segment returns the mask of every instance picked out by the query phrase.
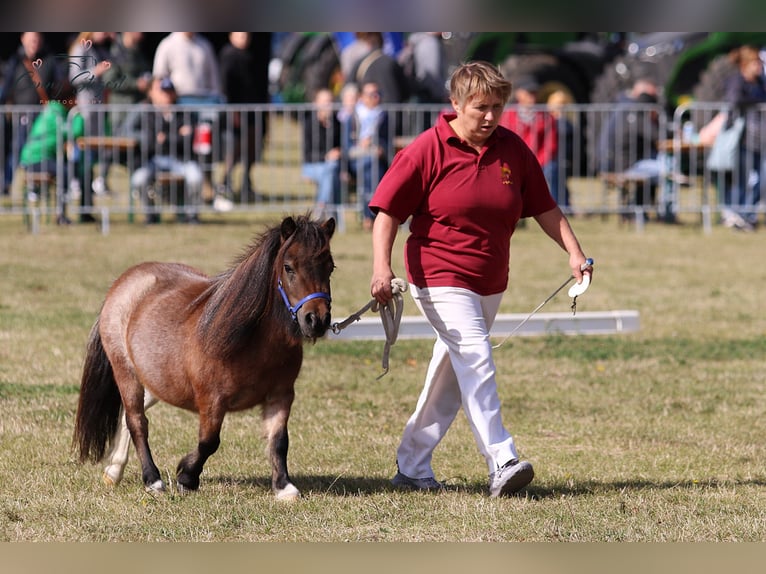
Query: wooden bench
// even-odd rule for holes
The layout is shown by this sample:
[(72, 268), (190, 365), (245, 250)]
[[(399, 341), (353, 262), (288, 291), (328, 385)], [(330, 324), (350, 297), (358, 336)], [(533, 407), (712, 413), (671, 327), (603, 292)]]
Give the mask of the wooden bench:
[(150, 211), (146, 214), (149, 222), (159, 222), (161, 209), (160, 205), (164, 203), (174, 205), (177, 209), (185, 204), (184, 190), (185, 178), (183, 175), (165, 171), (156, 171), (155, 176), (154, 183), (148, 192), (150, 194), (145, 198), (145, 207)]
[(616, 189), (619, 193), (619, 206), (623, 221), (635, 218), (636, 224), (639, 227), (643, 225), (645, 214), (645, 204), (639, 204), (637, 201), (637, 191), (639, 186), (646, 186), (651, 185), (652, 176), (641, 174), (633, 174), (626, 172), (600, 172), (599, 178), (603, 184), (604, 190), (603, 202), (605, 206), (608, 201), (607, 197), (610, 189)]
[(156, 173), (156, 179), (155, 177), (156, 184), (162, 187), (168, 187), (174, 185), (183, 185), (185, 179), (183, 175), (177, 174), (170, 172), (165, 171), (161, 171)]
[(38, 230), (40, 210), (46, 215), (46, 221), (50, 222), (51, 214), (57, 212), (56, 181), (56, 176), (47, 172), (24, 171), (23, 176), (22, 198), (24, 209), (24, 222), (28, 229), (35, 234)]

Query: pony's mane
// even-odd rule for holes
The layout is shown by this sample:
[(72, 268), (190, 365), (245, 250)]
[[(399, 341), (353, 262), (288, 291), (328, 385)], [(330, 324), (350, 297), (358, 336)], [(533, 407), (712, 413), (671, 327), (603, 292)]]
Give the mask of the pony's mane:
[[(210, 279), (210, 286), (195, 300), (194, 305), (205, 304), (198, 327), (201, 341), (206, 351), (227, 359), (237, 352), (246, 341), (256, 325), (272, 317), (280, 319), (293, 337), (298, 337), (297, 327), (283, 304), (274, 305), (277, 295), (277, 281), (278, 271), (275, 267), (282, 245), (281, 226), (277, 225), (268, 229), (254, 239), (229, 269)], [(285, 248), (294, 242), (299, 242), (312, 252), (317, 254), (329, 249), (329, 241), (320, 224), (305, 216), (294, 217), (296, 230), (284, 244)]]

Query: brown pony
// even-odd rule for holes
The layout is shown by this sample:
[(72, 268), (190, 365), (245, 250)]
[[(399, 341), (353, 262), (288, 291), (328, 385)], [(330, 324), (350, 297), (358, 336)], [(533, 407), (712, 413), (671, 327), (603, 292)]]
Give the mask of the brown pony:
[(331, 323), (330, 277), (334, 266), (329, 244), (335, 229), (335, 219), (318, 222), (304, 216), (284, 218), (281, 224), (265, 231), (230, 269), (212, 278), (184, 264), (148, 262), (130, 268), (111, 286), (90, 336), (84, 366), (73, 441), (81, 462), (102, 460), (110, 445), (103, 481), (114, 486), (123, 478), (131, 437), (141, 463), (144, 486), (149, 491), (165, 491), (165, 485), (149, 449), (146, 410), (159, 400), (199, 414), (199, 445), (180, 460), (175, 476), (179, 493), (198, 489), (204, 462), (218, 449), (224, 414), (261, 405), (268, 452), (272, 467), (272, 489), (278, 499), (294, 499), (301, 495), (291, 482), (287, 470), (288, 433), (287, 424), (294, 395), (294, 384), (302, 364), (304, 339), (315, 340), (325, 334)]

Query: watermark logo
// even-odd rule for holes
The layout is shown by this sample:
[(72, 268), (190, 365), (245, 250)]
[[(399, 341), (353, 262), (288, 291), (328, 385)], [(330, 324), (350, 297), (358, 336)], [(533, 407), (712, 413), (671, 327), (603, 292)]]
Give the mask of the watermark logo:
[[(107, 59), (99, 60), (97, 56), (88, 53), (94, 47), (90, 39), (81, 39), (82, 54), (74, 55), (67, 53), (54, 54), (45, 61), (39, 57), (31, 62), (32, 69), (24, 69), (15, 80), (15, 87), (23, 89), (31, 86), (40, 93), (44, 92), (48, 99), (40, 98), (40, 105), (51, 101), (57, 101), (61, 103), (98, 104), (106, 103), (106, 96), (109, 91), (119, 91), (126, 80), (126, 75), (105, 74), (112, 68), (112, 62)], [(44, 67), (51, 66), (54, 71), (47, 71)]]

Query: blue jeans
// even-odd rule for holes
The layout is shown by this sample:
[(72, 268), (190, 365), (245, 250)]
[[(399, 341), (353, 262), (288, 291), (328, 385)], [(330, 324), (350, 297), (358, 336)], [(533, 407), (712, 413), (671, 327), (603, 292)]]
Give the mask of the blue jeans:
[(364, 219), (373, 219), (374, 215), (369, 207), (375, 188), (387, 169), (387, 165), (385, 159), (375, 157), (368, 155), (362, 155), (351, 160), (349, 166), (356, 179), (357, 200)]
[(316, 204), (321, 207), (328, 205), (334, 205), (340, 203), (340, 165), (338, 161), (324, 161), (326, 162), (303, 163), (301, 173), (303, 177), (317, 183)]
[[(567, 185), (567, 178), (560, 165), (558, 160), (551, 160), (542, 167), (545, 178), (551, 194), (560, 206), (566, 207), (570, 204), (569, 195), (569, 189)], [(563, 178), (563, 185), (560, 190), (559, 187)]]
[(721, 203), (743, 217), (749, 224), (756, 224), (758, 215), (755, 209), (761, 198), (761, 183), (766, 175), (766, 163), (759, 152), (742, 150), (739, 157), (738, 174), (727, 174), (721, 197)]

